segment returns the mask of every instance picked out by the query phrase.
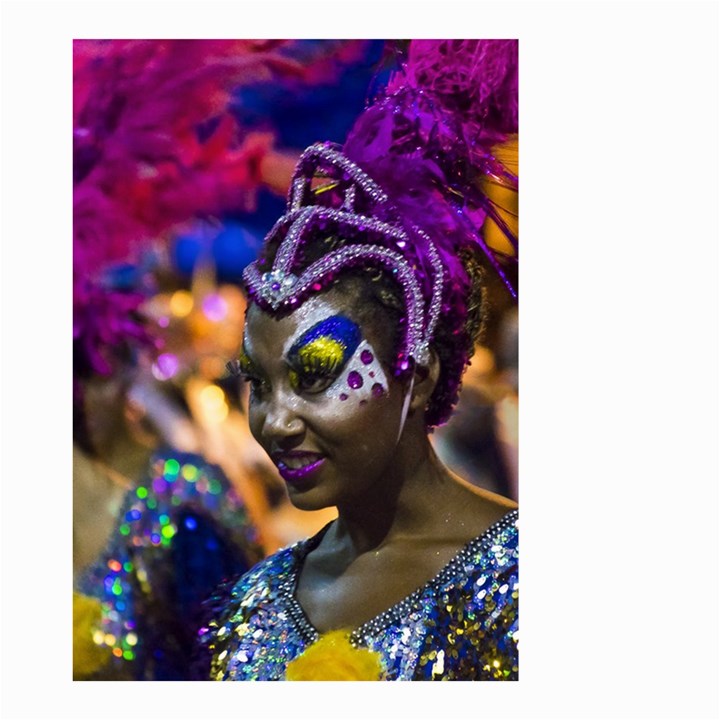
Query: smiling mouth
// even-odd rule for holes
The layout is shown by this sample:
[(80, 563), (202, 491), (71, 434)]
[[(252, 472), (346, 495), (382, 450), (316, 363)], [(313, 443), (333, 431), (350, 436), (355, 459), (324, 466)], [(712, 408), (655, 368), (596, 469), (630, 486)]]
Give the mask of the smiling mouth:
[(273, 459), (282, 478), (287, 482), (293, 483), (303, 480), (312, 474), (324, 464), (325, 460), (324, 456), (314, 453), (295, 452), (293, 453), (280, 453), (273, 455)]

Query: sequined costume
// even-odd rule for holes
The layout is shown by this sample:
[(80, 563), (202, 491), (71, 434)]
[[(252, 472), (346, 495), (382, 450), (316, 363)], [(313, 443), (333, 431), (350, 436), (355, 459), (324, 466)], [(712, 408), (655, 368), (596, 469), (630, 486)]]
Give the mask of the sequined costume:
[[(385, 680), (515, 680), (518, 676), (518, 512), (514, 510), (465, 546), (433, 579), (385, 612), (353, 631), (349, 639), (355, 647), (365, 647), (381, 653)], [(283, 680), (287, 665), (320, 637), (295, 598), (295, 589), (305, 556), (319, 544), (327, 526), (318, 535), (282, 550), (266, 559), (235, 583), (216, 593), (211, 602), (213, 618), (200, 631), (201, 644), (210, 658), (211, 678), (218, 680)]]
[(112, 656), (96, 674), (81, 679), (188, 680), (188, 664), (196, 636), (202, 602), (222, 580), (244, 572), (262, 557), (255, 533), (243, 505), (220, 469), (194, 454), (164, 449), (155, 452), (150, 461), (146, 475), (125, 497), (117, 522), (105, 548), (96, 561), (86, 568), (77, 582), (76, 590), (84, 597), (100, 601), (100, 622), (91, 629), (93, 642)]

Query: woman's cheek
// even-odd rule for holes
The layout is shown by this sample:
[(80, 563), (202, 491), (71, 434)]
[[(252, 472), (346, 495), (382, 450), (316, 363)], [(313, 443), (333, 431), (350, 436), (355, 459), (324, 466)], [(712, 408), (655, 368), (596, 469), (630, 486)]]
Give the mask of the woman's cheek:
[(360, 344), (340, 375), (326, 391), (327, 396), (350, 408), (363, 406), (374, 399), (383, 398), (388, 393), (388, 380), (373, 348), (367, 341), (363, 340)]

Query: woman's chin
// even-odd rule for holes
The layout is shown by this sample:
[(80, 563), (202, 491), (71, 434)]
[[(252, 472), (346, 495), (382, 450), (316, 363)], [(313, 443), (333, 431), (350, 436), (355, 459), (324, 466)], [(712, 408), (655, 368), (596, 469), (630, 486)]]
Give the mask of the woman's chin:
[(305, 511), (318, 511), (334, 507), (335, 503), (317, 488), (300, 488), (288, 485), (288, 496), (291, 503), (295, 508)]

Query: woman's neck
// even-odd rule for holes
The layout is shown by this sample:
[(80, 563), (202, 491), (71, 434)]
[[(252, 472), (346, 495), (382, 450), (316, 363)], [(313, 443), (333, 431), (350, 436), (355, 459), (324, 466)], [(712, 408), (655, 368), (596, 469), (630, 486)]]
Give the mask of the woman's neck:
[(338, 520), (332, 529), (333, 540), (348, 545), (348, 549), (359, 554), (393, 541), (423, 535), (436, 516), (438, 503), (444, 504), (442, 498), (447, 492), (448, 483), (453, 483), (450, 473), (437, 458), (425, 433), (407, 437), (399, 445), (392, 466), (380, 480), (360, 497), (338, 506)]

